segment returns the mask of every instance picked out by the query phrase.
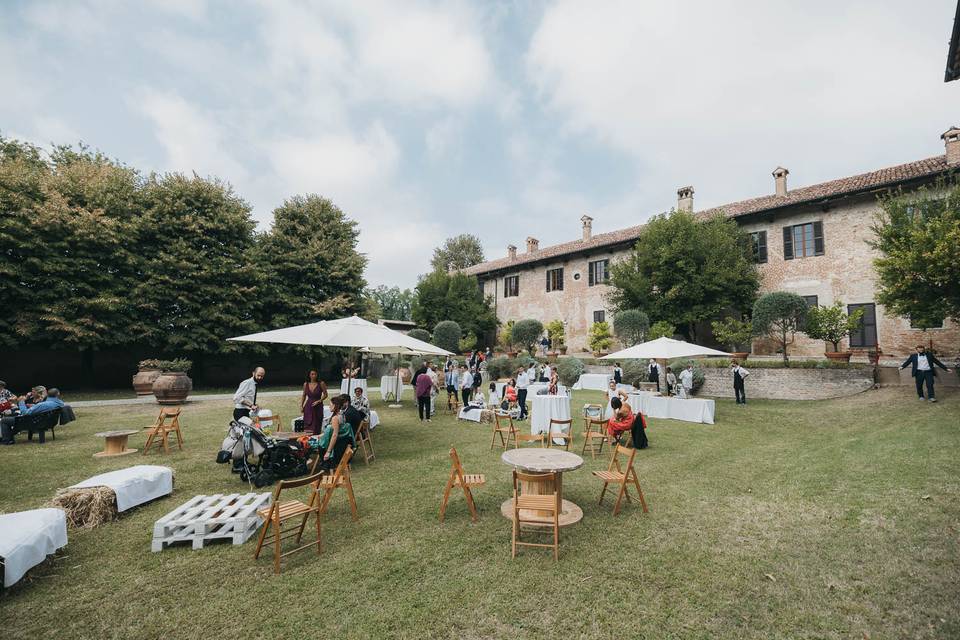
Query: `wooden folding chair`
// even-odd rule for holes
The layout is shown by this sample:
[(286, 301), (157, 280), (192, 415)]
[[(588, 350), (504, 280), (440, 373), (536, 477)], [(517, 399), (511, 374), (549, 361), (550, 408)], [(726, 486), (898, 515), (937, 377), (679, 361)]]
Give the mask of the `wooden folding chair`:
[[(616, 484), (621, 486), (619, 491), (613, 514), (617, 515), (620, 509), (621, 501), (624, 496), (631, 501), (627, 487), (631, 483), (635, 486), (644, 513), (649, 512), (633, 465), (637, 449), (629, 448), (619, 445), (614, 445), (614, 452), (609, 466), (606, 471), (592, 471), (593, 475), (603, 480), (604, 485), (600, 495), (599, 503), (601, 505), (609, 484)], [(620, 466), (619, 458), (621, 454), (628, 456), (625, 468)]]
[(460, 403), (459, 397), (456, 393), (452, 394), (448, 393), (447, 404), (448, 402), (447, 412), (454, 415), (459, 415)]
[(349, 463), (354, 451), (353, 447), (348, 446), (334, 472), (333, 475), (326, 475), (321, 479), (319, 488), (325, 491), (320, 508), (320, 515), (325, 513), (335, 490), (338, 488), (345, 488), (352, 513), (352, 517), (354, 521), (358, 521), (358, 513), (350, 475)]
[[(548, 448), (555, 446), (563, 446), (568, 452), (574, 439), (572, 419), (562, 420), (551, 418), (546, 440)], [(566, 431), (558, 430), (554, 430), (554, 425), (566, 425)], [(553, 445), (553, 439), (563, 439), (565, 444), (559, 445)]]
[(363, 420), (360, 425), (356, 436), (356, 440), (362, 450), (365, 464), (369, 465), (370, 460), (375, 459), (375, 455), (369, 428), (369, 420)]
[[(279, 481), (274, 490), (272, 503), (269, 507), (258, 510), (258, 514), (265, 522), (258, 539), (254, 557), (258, 559), (264, 544), (272, 544), (274, 552), (274, 573), (279, 575), (281, 558), (307, 548), (315, 544), (319, 555), (322, 551), (320, 512), (317, 493), (321, 477), (319, 473), (303, 478)], [(317, 540), (281, 554), (281, 541), (295, 536), (297, 545), (301, 540), (309, 515), (314, 514)], [(310, 497), (307, 503), (297, 500), (281, 501), (282, 491), (302, 487), (310, 484)], [(283, 532), (283, 523), (295, 519), (301, 519), (298, 527)], [(268, 531), (272, 529), (273, 533), (268, 536)]]
[[(559, 544), (559, 516), (562, 508), (560, 494), (556, 489), (558, 485), (557, 473), (530, 474), (513, 470), (513, 515), (512, 538), (512, 557), (516, 558), (517, 546), (527, 546), (549, 548), (553, 549), (555, 561), (558, 560)], [(553, 544), (535, 543), (520, 541), (521, 524), (530, 524), (553, 529)], [(524, 493), (521, 494), (520, 487), (522, 481), (525, 485)], [(531, 491), (534, 485), (538, 485), (538, 489)], [(537, 512), (529, 515), (530, 511)]]
[(538, 443), (541, 448), (545, 447), (545, 434), (541, 432), (536, 434), (530, 434), (517, 432), (515, 437), (516, 439), (516, 447), (519, 448), (524, 443), (530, 442), (531, 443)]
[(607, 425), (607, 421), (602, 418), (602, 407), (601, 410), (601, 417), (596, 417), (589, 415), (584, 415), (584, 444), (580, 455), (584, 455), (588, 449), (594, 459), (598, 453), (602, 454), (603, 444), (608, 442)]
[(181, 407), (165, 407), (160, 410), (157, 420), (154, 425), (147, 427), (148, 431), (147, 441), (142, 451), (144, 455), (155, 446), (159, 449), (162, 449), (165, 453), (169, 453), (168, 435), (172, 433), (176, 435), (178, 449), (183, 450), (183, 439), (180, 427), (179, 418), (181, 411)]
[(439, 521), (443, 523), (448, 500), (452, 489), (458, 487), (462, 488), (473, 522), (478, 521), (477, 510), (472, 495), (471, 488), (485, 485), (485, 476), (481, 474), (465, 474), (455, 448), (451, 446), (449, 454), (452, 462), (450, 475), (444, 490), (439, 515)]
[(264, 428), (261, 423), (266, 422), (270, 423), (266, 428), (272, 429), (272, 432), (284, 431), (280, 416), (279, 414), (273, 414), (269, 416), (254, 416), (252, 419), (255, 425), (259, 428)]
[[(499, 434), (503, 449), (507, 449), (512, 438), (515, 448), (517, 447), (517, 432), (511, 417), (509, 414), (502, 414), (498, 411), (494, 411), (494, 426), (490, 450), (494, 448), (496, 439)], [(502, 426), (500, 418), (504, 418), (509, 422), (507, 427)]]

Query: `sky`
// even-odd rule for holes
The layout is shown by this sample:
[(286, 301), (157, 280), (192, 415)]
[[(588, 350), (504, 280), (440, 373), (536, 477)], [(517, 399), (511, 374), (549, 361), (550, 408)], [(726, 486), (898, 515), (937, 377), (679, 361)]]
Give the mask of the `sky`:
[(143, 171), (174, 171), (219, 177), (250, 203), (261, 230), (270, 227), (273, 209), (294, 194), (317, 193), (329, 198), (360, 224), (359, 248), (368, 258), (368, 284), (412, 287), (442, 240), (465, 231), (481, 237), (487, 259), (504, 257), (508, 243), (523, 248), (529, 235), (545, 246), (581, 237), (580, 216), (592, 215), (594, 234), (635, 225), (676, 205), (676, 188), (693, 184), (696, 210), (773, 192), (772, 169), (787, 166), (792, 188), (944, 153), (940, 134), (960, 122), (960, 82), (942, 82), (955, 0), (837, 0), (483, 1), (87, 0), (0, 0), (0, 134), (43, 145), (83, 142)]

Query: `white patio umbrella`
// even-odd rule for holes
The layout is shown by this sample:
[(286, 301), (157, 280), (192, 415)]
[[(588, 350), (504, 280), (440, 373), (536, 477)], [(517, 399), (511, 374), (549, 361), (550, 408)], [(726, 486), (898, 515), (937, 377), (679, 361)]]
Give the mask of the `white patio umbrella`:
[[(383, 326), (355, 316), (323, 321), (230, 338), (227, 340), (234, 341), (336, 347), (351, 347), (351, 362), (353, 357), (353, 350), (365, 347), (372, 350), (378, 349), (399, 348), (408, 349), (413, 352), (435, 355), (452, 355), (448, 351)], [(348, 380), (348, 394), (352, 383), (352, 372)]]
[(608, 360), (633, 359), (649, 359), (666, 360), (685, 357), (708, 356), (730, 356), (730, 353), (670, 338), (662, 337), (654, 340), (645, 342), (600, 358)]

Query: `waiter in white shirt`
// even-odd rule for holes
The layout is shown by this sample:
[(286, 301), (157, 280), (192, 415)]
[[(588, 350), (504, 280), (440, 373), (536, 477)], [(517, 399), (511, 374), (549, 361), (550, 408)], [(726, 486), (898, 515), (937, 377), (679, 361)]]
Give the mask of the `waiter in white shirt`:
[(693, 385), (693, 369), (692, 365), (690, 365), (682, 371), (679, 376), (682, 390), (682, 398), (689, 398), (691, 394)]
[(258, 384), (265, 378), (265, 369), (261, 367), (256, 367), (252, 373), (251, 377), (242, 381), (234, 395), (233, 399), (235, 406), (233, 416), (234, 421), (242, 417), (249, 417), (251, 412), (258, 410), (257, 401)]
[(731, 369), (733, 376), (733, 382), (736, 399), (736, 404), (746, 404), (746, 400), (744, 382), (749, 373), (746, 369), (739, 364), (735, 359), (731, 364)]
[(526, 400), (530, 381), (530, 377), (527, 371), (521, 368), (518, 372), (517, 377), (517, 401), (520, 408), (520, 419), (524, 419), (526, 416)]

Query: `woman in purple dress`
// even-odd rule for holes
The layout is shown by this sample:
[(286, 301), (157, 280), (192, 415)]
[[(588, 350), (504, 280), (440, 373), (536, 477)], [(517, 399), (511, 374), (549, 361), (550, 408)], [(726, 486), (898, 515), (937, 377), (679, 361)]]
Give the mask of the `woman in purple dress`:
[(318, 370), (312, 369), (308, 373), (307, 380), (304, 384), (300, 404), (303, 417), (304, 431), (316, 434), (321, 432), (323, 425), (324, 402), (328, 397), (328, 392), (325, 383), (319, 379)]

